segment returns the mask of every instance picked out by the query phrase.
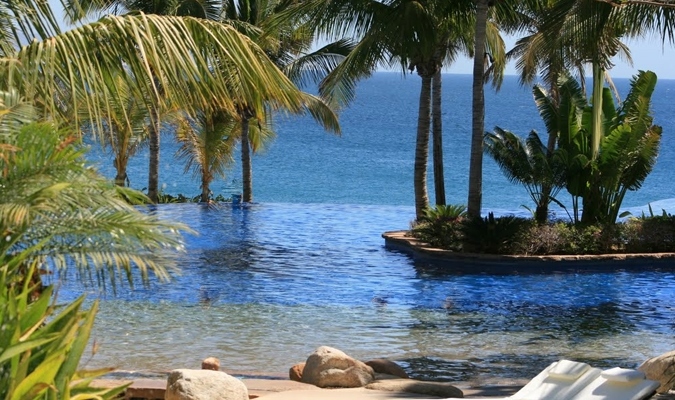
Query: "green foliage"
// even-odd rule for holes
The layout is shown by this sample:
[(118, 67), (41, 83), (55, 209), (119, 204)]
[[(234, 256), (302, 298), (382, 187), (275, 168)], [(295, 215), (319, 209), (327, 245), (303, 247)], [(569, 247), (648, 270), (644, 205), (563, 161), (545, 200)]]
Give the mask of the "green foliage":
[(629, 219), (624, 225), (624, 229), (625, 251), (631, 253), (658, 252), (675, 252), (675, 216), (669, 215), (664, 212), (664, 215)]
[(585, 225), (557, 222), (557, 223), (532, 226), (521, 239), (520, 246), (523, 254), (540, 255), (565, 255), (601, 254), (620, 251), (618, 244), (620, 240), (620, 227), (610, 227), (598, 225)]
[(552, 156), (540, 139), (536, 131), (532, 131), (527, 138), (523, 140), (511, 132), (495, 127), (493, 133), (487, 133), (484, 138), (484, 151), (493, 158), (509, 181), (521, 184), (525, 187), (536, 206), (535, 215), (538, 223), (545, 223), (548, 218), (547, 212), (549, 203), (554, 200), (556, 195), (564, 185), (564, 167), (558, 160)]
[[(170, 194), (159, 191), (158, 196), (158, 204), (164, 204), (187, 203), (201, 203), (201, 195), (198, 195), (190, 197), (180, 193), (175, 196)], [(209, 199), (209, 202), (232, 202), (232, 198), (226, 198), (221, 194)]]
[(0, 241), (0, 253), (12, 254), (44, 241), (44, 246), (34, 249), (29, 256), (31, 260), (47, 261), (55, 268), (77, 267), (89, 274), (94, 270), (101, 285), (108, 281), (114, 288), (118, 279), (124, 277), (130, 282), (132, 269), (139, 271), (142, 279), (148, 280), (151, 272), (161, 279), (168, 279), (172, 262), (162, 256), (168, 252), (182, 249), (182, 239), (179, 231), (183, 226), (161, 221), (154, 215), (140, 212), (134, 205), (148, 200), (140, 192), (115, 186), (108, 180), (101, 177), (84, 163), (84, 150), (77, 146), (75, 138), (57, 130), (51, 124), (29, 124), (0, 136), (0, 207), (0, 232), (5, 240)]
[(468, 219), (463, 225), (462, 231), (464, 235), (464, 239), (463, 248), (465, 252), (496, 254), (513, 254), (518, 252), (516, 245), (523, 234), (534, 222), (528, 219), (512, 216), (504, 216), (496, 218), (491, 211), (487, 217)]
[[(0, 333), (0, 400), (28, 400), (43, 399), (47, 400), (86, 399), (113, 399), (123, 392), (125, 387), (102, 389), (90, 387), (91, 381), (110, 370), (78, 371), (78, 366), (88, 341), (97, 309), (97, 303), (93, 303), (89, 310), (82, 310), (84, 296), (58, 310), (51, 304), (52, 292), (51, 286), (40, 292), (31, 283), (32, 279), (17, 280), (18, 272), (26, 253), (7, 257), (0, 257)], [(34, 262), (26, 273), (30, 276), (38, 272)]]
[(598, 151), (593, 147), (593, 106), (587, 104), (580, 86), (570, 78), (563, 80), (560, 86), (559, 129), (558, 149), (554, 155), (566, 166), (565, 180), (567, 189), (574, 199), (575, 221), (578, 221), (578, 198), (583, 200), (581, 221), (587, 224), (612, 224), (616, 221), (624, 196), (628, 190), (638, 190), (651, 171), (656, 160), (661, 138), (661, 127), (654, 125), (650, 109), (650, 101), (657, 79), (655, 73), (642, 71), (631, 80), (631, 89), (625, 101), (616, 109), (609, 88), (604, 88), (603, 99), (602, 127), (604, 134), (600, 139)]
[(413, 235), (418, 238), (434, 246), (457, 251), (461, 250), (463, 237), (461, 229), (463, 223), (466, 217), (466, 207), (462, 205), (439, 205), (434, 208), (426, 208), (424, 218), (413, 228)]

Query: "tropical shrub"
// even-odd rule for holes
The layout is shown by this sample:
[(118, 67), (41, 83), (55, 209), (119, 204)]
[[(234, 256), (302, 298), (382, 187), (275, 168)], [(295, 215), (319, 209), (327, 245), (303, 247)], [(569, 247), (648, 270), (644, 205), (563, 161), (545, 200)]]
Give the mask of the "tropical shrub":
[(88, 272), (82, 276), (89, 276), (92, 269), (96, 271), (97, 281), (102, 284), (109, 282), (114, 289), (121, 276), (131, 282), (132, 268), (139, 272), (138, 276), (146, 282), (151, 274), (168, 281), (171, 263), (162, 255), (183, 247), (180, 232), (183, 226), (161, 221), (156, 215), (139, 211), (134, 205), (147, 202), (147, 197), (134, 190), (117, 186), (100, 176), (94, 169), (87, 167), (84, 161), (84, 149), (77, 145), (76, 137), (60, 131), (50, 124), (23, 124), (0, 138), (0, 146), (6, 146), (0, 157), (0, 230), (5, 240), (0, 241), (0, 254), (14, 254), (42, 242), (42, 247), (35, 247), (28, 255), (30, 261), (37, 260), (44, 266), (59, 269), (74, 267)]
[(491, 211), (487, 217), (469, 219), (464, 222), (462, 230), (464, 236), (463, 245), (463, 250), (467, 252), (495, 254), (514, 254), (519, 252), (517, 244), (532, 224), (532, 220), (524, 218), (512, 216), (504, 216), (495, 218)]
[(414, 236), (428, 243), (433, 246), (456, 251), (462, 250), (462, 242), (463, 238), (462, 227), (466, 217), (466, 207), (463, 205), (438, 205), (434, 208), (429, 208), (425, 210), (424, 216), (415, 226), (412, 231)]
[(657, 252), (675, 252), (675, 216), (665, 215), (648, 217), (644, 218), (631, 218), (624, 223), (623, 238), (625, 242), (625, 251), (632, 253)]
[(546, 148), (536, 131), (531, 131), (527, 139), (523, 140), (512, 132), (496, 127), (492, 133), (487, 133), (484, 138), (484, 151), (493, 158), (509, 181), (522, 184), (528, 192), (536, 207), (534, 214), (537, 223), (545, 223), (548, 219), (548, 207), (551, 201), (559, 202), (554, 198), (564, 185), (564, 167)]

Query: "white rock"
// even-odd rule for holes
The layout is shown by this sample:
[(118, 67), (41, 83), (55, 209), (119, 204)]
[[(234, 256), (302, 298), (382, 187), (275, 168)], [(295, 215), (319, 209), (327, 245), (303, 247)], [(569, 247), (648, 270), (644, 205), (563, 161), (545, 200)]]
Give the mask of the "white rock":
[(331, 387), (347, 388), (362, 387), (374, 380), (374, 372), (372, 368), (364, 363), (349, 356), (337, 349), (326, 346), (322, 346), (309, 356), (304, 366), (302, 377), (302, 382), (309, 383), (322, 388)]
[(168, 400), (248, 400), (248, 389), (240, 380), (229, 375), (222, 371), (204, 370), (178, 369), (172, 371), (168, 378), (165, 399)]

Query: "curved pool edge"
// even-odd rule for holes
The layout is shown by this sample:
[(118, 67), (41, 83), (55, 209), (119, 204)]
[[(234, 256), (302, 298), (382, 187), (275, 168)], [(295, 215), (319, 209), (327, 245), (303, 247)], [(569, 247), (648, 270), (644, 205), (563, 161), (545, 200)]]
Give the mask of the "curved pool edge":
[(427, 262), (448, 268), (451, 272), (464, 273), (507, 274), (522, 273), (591, 272), (626, 271), (653, 270), (666, 270), (675, 271), (675, 253), (648, 253), (581, 255), (554, 255), (544, 256), (522, 255), (504, 255), (469, 253), (460, 253), (433, 247), (428, 244), (408, 235), (409, 231), (387, 231), (382, 234), (387, 249), (398, 251), (407, 254), (417, 261)]

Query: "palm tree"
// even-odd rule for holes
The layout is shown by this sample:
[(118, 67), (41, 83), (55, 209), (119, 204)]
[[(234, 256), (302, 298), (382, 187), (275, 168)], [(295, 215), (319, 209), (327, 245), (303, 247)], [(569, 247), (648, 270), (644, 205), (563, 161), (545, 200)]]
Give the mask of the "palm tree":
[[(129, 160), (133, 156), (147, 144), (148, 134), (147, 124), (148, 114), (143, 99), (133, 92), (122, 76), (112, 76), (106, 80), (112, 92), (114, 86), (114, 96), (110, 96), (101, 107), (105, 120), (104, 132), (99, 132), (99, 142), (114, 155), (113, 163), (116, 171), (115, 182), (118, 186), (127, 186), (128, 182), (127, 167)], [(89, 116), (85, 113), (81, 119), (86, 120)]]
[[(572, 69), (576, 70), (583, 76), (583, 66), (578, 64), (573, 65), (574, 61), (563, 54), (564, 50), (558, 45), (552, 45), (546, 40), (547, 36), (543, 30), (546, 24), (547, 15), (554, 6), (555, 1), (535, 1), (525, 3), (525, 7), (520, 10), (519, 24), (510, 27), (512, 31), (525, 31), (526, 35), (518, 39), (514, 48), (508, 52), (507, 58), (516, 60), (516, 66), (520, 73), (520, 81), (521, 85), (531, 84), (539, 73), (542, 81), (546, 83), (549, 96), (553, 103), (552, 107), (557, 107), (558, 99), (558, 85), (560, 77)], [(548, 207), (551, 196), (556, 196), (552, 192), (555, 188), (547, 182), (542, 183), (540, 197), (535, 214), (537, 221), (544, 222), (548, 217)], [(547, 142), (547, 155), (552, 156), (557, 140), (558, 132), (549, 130)]]
[[(437, 20), (438, 30), (443, 36), (439, 41), (439, 53), (443, 58), (440, 62), (440, 67), (432, 79), (431, 90), (432, 102), (431, 126), (432, 142), (432, 153), (435, 201), (436, 206), (442, 206), (446, 205), (443, 150), (442, 111), (442, 75), (441, 70), (444, 65), (451, 65), (460, 54), (472, 55), (472, 36), (473, 32), (470, 28), (470, 19), (453, 17), (451, 12), (444, 18), (445, 12), (435, 13), (443, 17)], [(494, 44), (502, 39), (493, 36), (495, 40)], [(503, 68), (495, 71), (501, 73)]]
[(467, 213), (470, 218), (477, 218), (481, 216), (482, 193), (482, 162), (485, 108), (484, 91), (486, 54), (485, 49), (486, 31), (488, 16), (488, 8), (489, 0), (476, 0), (476, 9), (473, 68), (472, 97), (472, 128), (469, 173), (469, 182), (467, 206)]
[[(227, 0), (224, 4), (221, 19), (225, 23), (230, 24), (259, 44), (275, 64), (297, 85), (301, 87), (309, 83), (317, 83), (324, 77), (348, 54), (352, 47), (348, 40), (340, 40), (330, 43), (315, 51), (309, 51), (315, 40), (315, 35), (306, 22), (299, 23), (287, 13), (298, 1), (262, 0)], [(252, 166), (251, 152), (256, 152), (261, 141), (251, 136), (250, 121), (255, 115), (255, 110), (243, 100), (238, 106), (238, 118), (241, 122), (240, 136), (242, 173), (242, 202), (253, 202)], [(323, 103), (312, 99), (313, 106), (322, 108), (321, 114), (329, 111)], [(340, 133), (324, 120), (318, 120), (325, 128)]]
[[(356, 81), (367, 76), (380, 64), (391, 67), (397, 64), (404, 72), (415, 71), (422, 79), (420, 95), (415, 153), (414, 181), (416, 216), (419, 220), (424, 217), (424, 210), (429, 207), (427, 188), (427, 164), (429, 149), (429, 137), (432, 78), (439, 72), (443, 62), (452, 60), (457, 49), (462, 49), (466, 39), (466, 24), (474, 19), (471, 14), (472, 2), (468, 1), (454, 2), (402, 0), (378, 1), (357, 1), (341, 0), (312, 4), (311, 9), (306, 11), (310, 19), (316, 22), (322, 34), (352, 32), (360, 41), (351, 54), (328, 77), (321, 88), (328, 97), (342, 103), (349, 101), (353, 96)], [(437, 171), (443, 156), (437, 151), (436, 163)], [(444, 196), (443, 187), (439, 183), (437, 190), (443, 190), (437, 197), (441, 201)], [(440, 135), (436, 135), (437, 150)], [(437, 172), (436, 179), (442, 179), (441, 174)]]
[[(485, 135), (485, 152), (493, 158), (509, 181), (521, 184), (527, 189), (528, 193), (535, 204), (534, 216), (537, 223), (545, 223), (548, 218), (548, 204), (552, 201), (556, 201), (555, 197), (561, 188), (565, 186), (564, 177), (564, 170), (558, 159), (553, 157), (541, 140), (536, 131), (531, 131), (526, 140), (523, 140), (512, 132), (496, 127), (493, 132)], [(554, 113), (541, 114), (545, 118), (554, 118)], [(550, 188), (546, 193), (544, 188)]]
[(206, 203), (210, 202), (211, 196), (210, 184), (216, 176), (224, 176), (227, 167), (233, 162), (233, 151), (235, 142), (239, 135), (240, 126), (234, 116), (226, 112), (214, 111), (210, 113), (202, 113), (198, 115), (196, 121), (185, 119), (180, 122), (177, 134), (178, 140), (181, 144), (178, 154), (179, 158), (186, 159), (185, 172), (192, 170), (194, 175), (200, 178), (201, 184), (201, 190), (200, 201)]
[(505, 58), (503, 41), (499, 47), (495, 45), (495, 39), (499, 34), (502, 22), (518, 25), (520, 23), (516, 10), (519, 3), (506, 0), (474, 0), (475, 22), (474, 32), (472, 97), (472, 122), (467, 209), (467, 215), (471, 218), (477, 218), (481, 217), (482, 197), (482, 185), (483, 143), (485, 108), (484, 84), (488, 81), (487, 77), (491, 77), (493, 85), (498, 90), (503, 78), (503, 70), (505, 66)]

